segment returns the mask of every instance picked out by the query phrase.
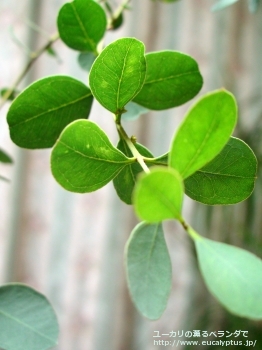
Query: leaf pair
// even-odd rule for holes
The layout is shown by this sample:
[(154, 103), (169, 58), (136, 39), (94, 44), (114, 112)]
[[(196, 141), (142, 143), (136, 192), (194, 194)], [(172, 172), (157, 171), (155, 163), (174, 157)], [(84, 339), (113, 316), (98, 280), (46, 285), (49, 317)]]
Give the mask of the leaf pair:
[(197, 65), (194, 59), (182, 53), (171, 51), (163, 51), (145, 54), (144, 44), (136, 39), (132, 38), (124, 38), (118, 40), (107, 46), (97, 58), (94, 63), (91, 69), (89, 79), (90, 87), (95, 98), (107, 109), (116, 115), (121, 114), (125, 111), (126, 104), (132, 100), (138, 104), (150, 109), (161, 110), (178, 106), (190, 100), (198, 93), (202, 86), (203, 81)]
[[(262, 286), (262, 260), (258, 258), (253, 254), (239, 248), (222, 243), (213, 241), (200, 236), (189, 227), (188, 229), (194, 241), (200, 270), (207, 287), (213, 296), (227, 309), (234, 314), (256, 320), (262, 319), (262, 296), (261, 292)], [(155, 224), (142, 223), (137, 225), (131, 234), (126, 246), (125, 255), (126, 268), (129, 290), (134, 303), (139, 311), (147, 318), (154, 320), (160, 317), (165, 310), (171, 289), (172, 279), (171, 262), (164, 237), (161, 223)]]

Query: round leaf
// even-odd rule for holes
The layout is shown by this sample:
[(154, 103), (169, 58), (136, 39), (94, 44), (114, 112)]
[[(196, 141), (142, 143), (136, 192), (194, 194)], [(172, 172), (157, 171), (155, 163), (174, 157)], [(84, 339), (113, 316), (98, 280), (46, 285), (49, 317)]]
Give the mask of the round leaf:
[(239, 316), (254, 319), (262, 319), (262, 266), (262, 260), (250, 253), (242, 249), (222, 243), (212, 241), (212, 240), (201, 238), (198, 236), (195, 240), (195, 244), (200, 268), (202, 275), (207, 286), (210, 291), (220, 302), (223, 306), (227, 308), (230, 312)]
[(144, 174), (140, 178), (135, 188), (133, 201), (135, 206), (135, 211), (140, 218), (148, 222), (154, 223), (169, 219), (176, 219), (181, 220), (181, 212), (183, 196), (183, 184), (180, 176), (174, 169), (159, 167), (154, 167), (149, 174)]
[(57, 142), (52, 152), (51, 159), (51, 168), (53, 175), (59, 184), (69, 191), (81, 193), (92, 192), (104, 186), (116, 176), (124, 168), (134, 161), (134, 159), (129, 159), (121, 152), (112, 145), (107, 136), (95, 123), (85, 120), (79, 120), (72, 123), (65, 128)]
[(133, 38), (122, 38), (108, 45), (96, 59), (91, 69), (89, 77), (90, 87), (93, 94), (98, 101), (108, 110), (116, 114), (122, 113), (125, 105), (139, 92), (143, 85), (145, 77), (146, 65), (144, 54), (144, 44), (141, 42)]
[(193, 58), (181, 53), (173, 51), (161, 51), (146, 54), (146, 67), (147, 65), (146, 78), (143, 87), (139, 93), (134, 99), (135, 102), (149, 109), (156, 110), (162, 110), (175, 107), (181, 105), (190, 100), (199, 92), (203, 84), (203, 80), (196, 62)]
[(130, 237), (127, 243), (125, 252), (126, 268), (127, 277), (129, 290), (134, 303), (141, 314), (150, 319), (154, 320), (159, 318), (165, 310), (169, 294), (171, 289), (172, 277), (171, 263), (161, 224), (151, 224), (139, 223), (132, 232)]
[(88, 118), (92, 103), (93, 98), (89, 88), (79, 81), (67, 76), (54, 76), (42, 79), (32, 84), (26, 89), (15, 99), (10, 108), (7, 117), (10, 130), (10, 136), (14, 143), (21, 147), (33, 149), (38, 148), (45, 148), (52, 147), (58, 138), (61, 132), (68, 124), (77, 119)]
[(180, 126), (173, 140), (170, 153), (169, 161), (169, 165), (180, 173), (183, 178), (187, 178), (210, 161), (221, 151), (228, 141), (234, 129), (237, 119), (237, 109), (235, 100), (233, 95), (227, 91), (223, 90), (218, 90), (203, 96), (198, 100), (188, 112), (183, 122)]
[(231, 137), (228, 143), (218, 155), (210, 162), (205, 166), (185, 180), (185, 191), (187, 195), (193, 199), (203, 203), (211, 205), (224, 204), (234, 204), (244, 200), (253, 192), (257, 169), (257, 161), (255, 155), (248, 145), (239, 139)]
[(52, 307), (44, 295), (41, 294), (29, 287), (21, 284), (9, 284), (0, 287), (0, 347), (4, 349), (13, 350), (42, 350), (49, 349), (57, 344), (58, 334), (58, 325), (55, 313)]
[(92, 0), (74, 0), (73, 2), (64, 4), (59, 13), (57, 21), (58, 28), (60, 36), (66, 45), (73, 49), (81, 51), (89, 51), (96, 52), (97, 45), (104, 35), (106, 29), (107, 21), (105, 13), (100, 5)]

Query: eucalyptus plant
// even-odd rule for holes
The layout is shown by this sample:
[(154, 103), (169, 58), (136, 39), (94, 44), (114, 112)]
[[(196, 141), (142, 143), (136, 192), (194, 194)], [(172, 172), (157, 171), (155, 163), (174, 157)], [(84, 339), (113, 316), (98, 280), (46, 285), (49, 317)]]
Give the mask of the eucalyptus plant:
[[(57, 182), (66, 190), (78, 193), (88, 193), (100, 189), (112, 180), (117, 194), (124, 203), (134, 206), (135, 213), (141, 221), (132, 232), (125, 247), (125, 263), (128, 286), (132, 300), (141, 314), (152, 320), (158, 319), (165, 310), (171, 289), (172, 277), (171, 263), (162, 224), (166, 220), (176, 220), (181, 224), (195, 244), (200, 271), (208, 289), (226, 309), (239, 316), (258, 320), (262, 318), (262, 261), (254, 255), (242, 249), (220, 242), (215, 242), (200, 235), (185, 221), (182, 212), (184, 194), (206, 205), (231, 205), (245, 200), (253, 192), (257, 170), (257, 160), (251, 148), (243, 141), (233, 136), (237, 120), (237, 104), (233, 94), (224, 89), (215, 90), (201, 96), (192, 104), (170, 142), (170, 149), (160, 157), (155, 157), (149, 149), (128, 135), (122, 124), (125, 115), (153, 110), (159, 111), (179, 106), (193, 99), (201, 91), (203, 80), (197, 63), (192, 57), (180, 52), (168, 50), (147, 53), (143, 43), (135, 38), (121, 38), (104, 47), (101, 43), (108, 29), (117, 28), (123, 19), (123, 11), (129, 2), (123, 3), (115, 13), (108, 3), (90, 0), (75, 0), (63, 5), (58, 14), (57, 23), (60, 37), (67, 46), (79, 52), (79, 62), (88, 72), (88, 85), (68, 76), (51, 76), (36, 81), (19, 94), (11, 104), (7, 117), (11, 138), (18, 146), (29, 149), (51, 148), (51, 171)], [(113, 145), (108, 135), (95, 123), (88, 119), (95, 98), (111, 115), (119, 136), (119, 144)], [(42, 349), (48, 346), (34, 347), (27, 344), (26, 349)], [(6, 346), (0, 335), (0, 346)], [(8, 349), (21, 349), (8, 344)]]

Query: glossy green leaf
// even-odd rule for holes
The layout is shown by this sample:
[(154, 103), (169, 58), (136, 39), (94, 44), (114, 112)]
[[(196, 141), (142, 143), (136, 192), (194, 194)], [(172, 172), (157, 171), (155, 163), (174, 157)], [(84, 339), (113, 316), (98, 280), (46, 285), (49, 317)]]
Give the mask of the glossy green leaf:
[(219, 0), (216, 4), (212, 6), (212, 11), (218, 11), (223, 9), (239, 1), (237, 0)]
[(193, 58), (182, 53), (173, 51), (160, 51), (146, 54), (146, 67), (147, 65), (146, 78), (143, 87), (139, 93), (134, 99), (135, 102), (149, 109), (156, 110), (161, 110), (179, 106), (192, 99), (200, 90), (203, 84), (203, 80), (196, 62)]
[(64, 129), (52, 152), (51, 159), (51, 168), (53, 175), (59, 184), (69, 191), (81, 193), (92, 192), (104, 186), (116, 176), (124, 168), (134, 161), (129, 159), (112, 145), (107, 136), (95, 123), (87, 120), (79, 120), (72, 123)]
[(172, 142), (169, 160), (169, 165), (178, 171), (185, 179), (201, 168), (210, 161), (223, 149), (230, 137), (234, 129), (237, 118), (237, 106), (233, 95), (225, 90), (218, 90), (205, 95), (198, 100), (188, 112), (183, 122), (180, 126)]
[(132, 38), (122, 38), (108, 45), (96, 59), (91, 69), (89, 77), (90, 87), (93, 94), (98, 101), (108, 110), (116, 114), (122, 113), (125, 105), (139, 92), (143, 85), (145, 77), (146, 65), (144, 54), (144, 44), (136, 39)]
[(195, 243), (200, 269), (205, 282), (210, 292), (218, 299), (220, 303), (232, 313), (242, 317), (254, 319), (262, 319), (262, 261), (254, 255), (242, 249), (222, 243), (212, 241), (199, 236), (195, 239)]
[(10, 284), (0, 287), (0, 347), (7, 350), (42, 350), (49, 349), (57, 344), (58, 336), (58, 325), (55, 313), (52, 307), (44, 295), (41, 294), (29, 287), (21, 284)]
[(133, 301), (140, 313), (146, 317), (153, 320), (158, 319), (162, 314), (166, 307), (171, 288), (172, 278), (171, 263), (161, 224), (151, 224), (141, 223), (134, 228), (127, 243), (125, 252), (126, 268), (127, 277), (129, 290)]
[(10, 108), (7, 116), (7, 120), (9, 125), (11, 138), (18, 146), (31, 149), (52, 147), (58, 138), (61, 132), (68, 124), (77, 119), (88, 118), (92, 103), (93, 98), (90, 89), (81, 82), (70, 77), (64, 76), (52, 76), (40, 80), (32, 84), (26, 89), (15, 99)]
[(137, 104), (131, 101), (127, 103), (127, 104), (125, 107), (126, 112), (124, 114), (123, 112), (122, 119), (125, 120), (135, 120), (140, 117), (139, 116), (148, 112), (149, 110), (140, 105)]
[(57, 21), (58, 28), (60, 36), (66, 45), (73, 49), (80, 51), (89, 51), (96, 52), (97, 45), (104, 35), (106, 29), (107, 21), (105, 13), (100, 5), (92, 0), (74, 0), (73, 2), (64, 4), (62, 8), (60, 9)]
[(193, 199), (203, 203), (211, 205), (224, 204), (234, 204), (244, 200), (253, 192), (257, 169), (257, 161), (255, 155), (248, 145), (239, 139), (231, 137), (227, 144), (219, 154), (210, 162), (205, 166), (185, 180), (185, 191), (187, 195)]
[(182, 180), (179, 174), (175, 170), (162, 167), (156, 167), (151, 169), (151, 172), (147, 174), (143, 174), (139, 179), (135, 187), (133, 199), (135, 210), (139, 218), (150, 223), (154, 223), (169, 219), (181, 219), (181, 212), (184, 188)]
[[(125, 167), (113, 180), (114, 186), (119, 197), (123, 201), (127, 204), (132, 204), (132, 195), (134, 187), (136, 182), (137, 176), (142, 170), (142, 169), (138, 162), (134, 162)], [(133, 157), (132, 153), (124, 141), (120, 140), (117, 146), (117, 148), (127, 156), (129, 157)], [(153, 156), (149, 150), (143, 146), (138, 143), (135, 143), (135, 146), (139, 153), (146, 157), (153, 158)]]
[(5, 163), (13, 163), (12, 159), (6, 152), (1, 149), (0, 150), (0, 162)]
[(81, 68), (86, 71), (89, 72), (90, 72), (92, 65), (94, 62), (96, 58), (96, 56), (91, 52), (83, 52), (79, 54), (78, 58), (78, 62)]

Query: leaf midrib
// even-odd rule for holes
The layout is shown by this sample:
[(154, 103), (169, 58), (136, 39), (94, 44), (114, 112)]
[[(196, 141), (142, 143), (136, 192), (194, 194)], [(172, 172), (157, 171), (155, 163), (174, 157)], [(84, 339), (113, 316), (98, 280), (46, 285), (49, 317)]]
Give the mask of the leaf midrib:
[(0, 314), (1, 314), (5, 317), (10, 319), (20, 324), (26, 328), (30, 330), (34, 333), (37, 334), (43, 338), (48, 340), (51, 341), (54, 345), (55, 341), (55, 340), (47, 336), (41, 332), (33, 328), (28, 324), (21, 322), (20, 320), (13, 316), (7, 313), (2, 310), (0, 310)]
[(173, 79), (181, 77), (188, 75), (195, 74), (195, 73), (199, 73), (199, 72), (197, 69), (196, 71), (192, 71), (180, 74), (170, 76), (166, 77), (153, 80), (149, 81), (145, 81), (144, 85), (160, 82)]
[(64, 104), (60, 105), (57, 107), (52, 108), (47, 110), (47, 111), (42, 112), (32, 117), (15, 124), (12, 125), (11, 128), (14, 127), (21, 125), (38, 118), (46, 114), (48, 114), (63, 108), (67, 107), (85, 99), (93, 95), (90, 93), (83, 96), (82, 97)]
[(71, 5), (73, 9), (75, 16), (84, 35), (86, 39), (86, 40), (89, 44), (93, 51), (94, 50), (95, 50), (96, 45), (95, 44), (95, 43), (89, 36), (84, 25), (83, 26), (83, 22), (82, 22), (80, 17), (79, 16), (76, 8), (74, 2), (72, 2)]

